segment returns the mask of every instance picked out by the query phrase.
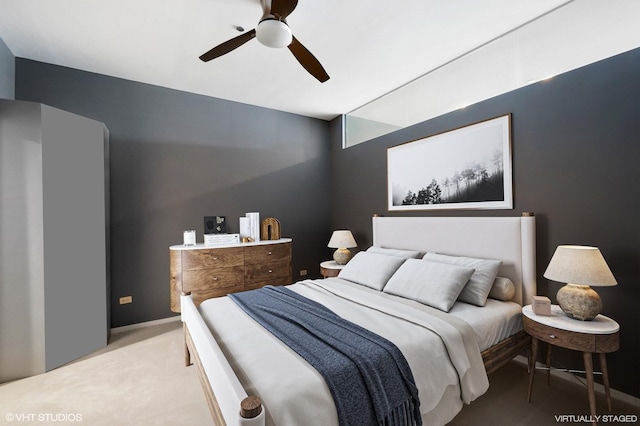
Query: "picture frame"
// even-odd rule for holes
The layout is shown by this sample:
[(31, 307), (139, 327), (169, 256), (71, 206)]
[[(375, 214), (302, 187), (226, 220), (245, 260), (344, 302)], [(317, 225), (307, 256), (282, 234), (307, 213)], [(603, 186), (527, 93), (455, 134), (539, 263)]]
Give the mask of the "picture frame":
[(511, 134), (511, 113), (459, 128), (387, 148), (388, 211), (412, 210), (477, 209), (513, 209)]
[(213, 234), (227, 234), (226, 223), (226, 216), (204, 216), (204, 235)]

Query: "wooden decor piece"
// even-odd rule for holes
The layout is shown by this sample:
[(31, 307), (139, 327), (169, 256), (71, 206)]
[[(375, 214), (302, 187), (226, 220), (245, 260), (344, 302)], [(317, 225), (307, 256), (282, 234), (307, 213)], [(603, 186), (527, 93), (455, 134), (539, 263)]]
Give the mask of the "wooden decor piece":
[(279, 220), (275, 218), (265, 218), (261, 224), (261, 237), (260, 235), (261, 240), (277, 240), (281, 238), (281, 228)]

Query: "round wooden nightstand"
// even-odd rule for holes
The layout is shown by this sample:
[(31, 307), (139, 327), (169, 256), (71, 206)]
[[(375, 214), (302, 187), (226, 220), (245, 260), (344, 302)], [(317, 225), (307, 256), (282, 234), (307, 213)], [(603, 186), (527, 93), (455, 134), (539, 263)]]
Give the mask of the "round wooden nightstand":
[(346, 265), (341, 265), (334, 261), (325, 261), (320, 264), (320, 269), (321, 275), (325, 278), (332, 277), (336, 277), (339, 273), (344, 267)]
[[(551, 345), (582, 352), (587, 380), (588, 394), (591, 416), (595, 420), (596, 408), (594, 390), (592, 353), (598, 353), (599, 355), (608, 408), (611, 412), (611, 402), (605, 353), (616, 351), (619, 347), (619, 326), (617, 322), (603, 315), (599, 315), (591, 321), (581, 321), (570, 318), (564, 314), (558, 305), (551, 305), (551, 316), (536, 315), (529, 304), (522, 308), (524, 329), (532, 338), (529, 365), (529, 371), (528, 402), (531, 399), (538, 343), (541, 340)], [(550, 346), (549, 346), (546, 360), (548, 369), (550, 366)]]

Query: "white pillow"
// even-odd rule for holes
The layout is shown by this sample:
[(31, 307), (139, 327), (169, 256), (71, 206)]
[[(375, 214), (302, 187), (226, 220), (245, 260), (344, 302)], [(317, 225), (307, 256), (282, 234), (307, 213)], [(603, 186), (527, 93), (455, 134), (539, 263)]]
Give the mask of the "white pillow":
[(439, 262), (472, 268), (476, 269), (469, 281), (458, 297), (458, 300), (482, 307), (486, 304), (487, 298), (502, 262), (498, 260), (443, 255), (434, 253), (428, 253), (422, 258), (425, 260)]
[(400, 257), (405, 259), (412, 258), (420, 258), (420, 253), (422, 252), (418, 251), (399, 249), (383, 248), (381, 247), (372, 246), (367, 249), (367, 252), (383, 254), (393, 256)]
[(496, 277), (493, 284), (488, 297), (491, 298), (503, 301), (512, 301), (515, 295), (516, 290), (515, 285), (509, 278), (501, 277)]
[(358, 252), (344, 267), (338, 275), (339, 278), (351, 281), (381, 291), (389, 279), (405, 260), (401, 258), (376, 253)]
[(473, 273), (475, 269), (465, 267), (416, 259), (407, 259), (404, 263), (389, 280), (383, 291), (388, 293), (414, 300), (446, 312), (450, 310), (465, 285)]

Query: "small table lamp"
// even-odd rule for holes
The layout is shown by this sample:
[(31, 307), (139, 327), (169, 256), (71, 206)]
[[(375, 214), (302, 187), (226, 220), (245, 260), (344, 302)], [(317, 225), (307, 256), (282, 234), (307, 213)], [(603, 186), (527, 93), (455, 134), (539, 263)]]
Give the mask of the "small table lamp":
[(336, 262), (341, 265), (345, 265), (351, 258), (351, 253), (349, 249), (357, 247), (356, 242), (350, 230), (337, 230), (333, 232), (327, 247), (338, 249), (334, 253), (333, 257)]
[(563, 311), (568, 316), (577, 320), (588, 321), (592, 320), (601, 312), (602, 302), (600, 296), (589, 286), (613, 286), (618, 284), (615, 279), (599, 249), (595, 247), (582, 246), (560, 245), (556, 250), (543, 276), (550, 280), (567, 283), (564, 287), (560, 288), (556, 296), (557, 301)]

